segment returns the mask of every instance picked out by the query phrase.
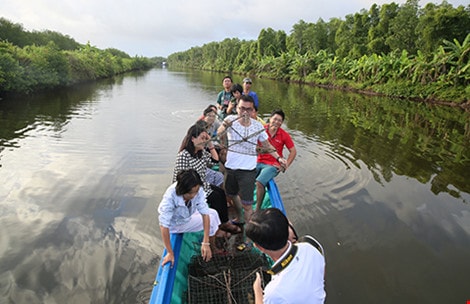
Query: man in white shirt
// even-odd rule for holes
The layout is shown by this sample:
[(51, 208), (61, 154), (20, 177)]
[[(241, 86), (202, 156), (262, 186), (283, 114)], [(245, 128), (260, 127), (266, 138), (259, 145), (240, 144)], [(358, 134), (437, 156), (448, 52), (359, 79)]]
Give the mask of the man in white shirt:
[(317, 241), (315, 246), (308, 242), (299, 242), (292, 244), (288, 239), (289, 222), (280, 210), (275, 208), (257, 210), (246, 225), (246, 234), (260, 251), (270, 256), (275, 263), (269, 272), (273, 277), (266, 286), (263, 293), (259, 272), (253, 284), (255, 299), (255, 304), (266, 304), (295, 303), (323, 304), (326, 296), (324, 285), (325, 261), (322, 248)]
[(231, 115), (225, 118), (217, 133), (221, 141), (221, 146), (224, 146), (227, 150), (225, 166), (225, 175), (224, 186), (226, 193), (233, 201), (237, 211), (238, 221), (243, 224), (242, 207), (243, 207), (245, 220), (249, 220), (253, 211), (253, 205), (255, 181), (256, 177), (257, 153), (257, 146), (259, 141), (264, 150), (269, 152), (272, 156), (277, 159), (281, 166), (286, 166), (286, 160), (281, 157), (273, 146), (269, 143), (268, 136), (262, 124), (256, 120), (251, 118), (251, 114), (254, 110), (254, 102), (252, 97), (248, 95), (242, 95), (237, 106), (237, 115)]

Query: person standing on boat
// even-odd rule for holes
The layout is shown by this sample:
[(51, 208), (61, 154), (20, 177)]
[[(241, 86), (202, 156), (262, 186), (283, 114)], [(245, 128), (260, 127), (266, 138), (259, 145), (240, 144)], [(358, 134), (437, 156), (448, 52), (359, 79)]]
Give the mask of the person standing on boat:
[(210, 237), (215, 235), (220, 224), (220, 220), (216, 211), (207, 205), (206, 198), (202, 185), (204, 185), (198, 173), (192, 169), (180, 171), (177, 176), (176, 182), (169, 186), (165, 192), (158, 208), (160, 228), (163, 242), (167, 253), (163, 258), (162, 265), (169, 263), (173, 266), (175, 260), (173, 251), (170, 240), (170, 233), (175, 233), (194, 232), (204, 230), (204, 234), (201, 246), (201, 255), (205, 261), (209, 261), (212, 257), (212, 253), (210, 245)]
[(257, 146), (258, 141), (266, 151), (269, 151), (274, 158), (279, 159), (280, 164), (286, 166), (286, 160), (282, 159), (274, 147), (269, 143), (267, 135), (261, 123), (250, 117), (254, 109), (254, 102), (252, 97), (247, 95), (242, 95), (239, 101), (237, 108), (238, 115), (227, 116), (218, 131), (219, 140), (221, 140), (221, 145), (227, 147), (227, 153), (225, 165), (225, 175), (224, 186), (226, 193), (232, 200), (236, 209), (239, 223), (243, 223), (242, 208), (244, 211), (244, 217), (247, 221), (251, 216), (253, 209), (253, 198), (256, 175)]
[(252, 84), (252, 79), (247, 77), (243, 79), (243, 95), (248, 95), (252, 97), (254, 101), (254, 106), (255, 104), (256, 108), (259, 108), (259, 102), (257, 94), (253, 91), (251, 90)]
[(232, 82), (232, 78), (228, 75), (223, 78), (223, 87), (224, 89), (218, 94), (216, 102), (217, 102), (218, 107), (219, 111), (219, 115), (222, 119), (226, 117), (227, 116), (227, 112), (226, 111), (228, 107), (233, 96), (232, 95), (231, 90)]
[(265, 127), (271, 145), (275, 148), (281, 159), (284, 159), (283, 154), (284, 145), (289, 152), (285, 165), (283, 165), (269, 153), (264, 153), (262, 151), (258, 154), (256, 170), (257, 171), (256, 186), (256, 198), (257, 196), (256, 210), (260, 209), (265, 193), (265, 188), (268, 182), (282, 171), (283, 172), (288, 169), (294, 160), (297, 154), (294, 143), (290, 135), (285, 130), (281, 128), (285, 118), (285, 114), (281, 109), (272, 110), (271, 116), (269, 119), (269, 123)]
[(293, 245), (288, 239), (289, 224), (286, 217), (279, 209), (273, 208), (257, 210), (245, 227), (247, 236), (254, 242), (254, 246), (273, 259), (274, 264), (268, 273), (272, 275), (271, 281), (266, 285), (263, 292), (261, 284), (261, 276), (257, 272), (253, 287), (255, 298), (255, 304), (273, 304), (282, 303), (301, 304), (305, 303), (314, 304), (324, 304), (326, 293), (324, 287), (325, 265), (326, 265), (322, 247), (316, 240), (309, 236), (303, 237)]
[[(241, 228), (229, 222), (226, 195), (223, 189), (215, 185), (209, 183), (207, 179), (207, 169), (218, 163), (218, 154), (207, 131), (207, 124), (203, 121), (199, 121), (188, 129), (188, 131), (182, 143), (176, 158), (173, 177), (173, 181), (175, 181), (179, 172), (183, 170), (192, 169), (196, 170), (203, 182), (203, 188), (206, 195), (209, 206), (217, 211), (221, 222), (219, 229), (231, 233), (241, 233)], [(223, 175), (219, 172), (213, 172), (220, 174), (223, 182)], [(207, 144), (208, 150), (205, 149)]]

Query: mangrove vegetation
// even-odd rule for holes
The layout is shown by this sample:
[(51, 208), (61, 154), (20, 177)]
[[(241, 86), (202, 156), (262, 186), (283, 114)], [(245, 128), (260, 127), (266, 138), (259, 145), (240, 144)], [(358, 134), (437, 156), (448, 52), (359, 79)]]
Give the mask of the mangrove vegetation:
[(89, 44), (80, 44), (70, 37), (53, 31), (25, 31), (22, 25), (14, 23), (4, 18), (0, 18), (0, 93), (15, 92), (27, 93), (37, 90), (54, 88), (60, 86), (66, 86), (97, 79), (105, 78), (131, 71), (148, 69), (161, 62), (164, 58), (155, 58), (151, 59), (139, 56), (132, 57), (125, 52), (112, 48), (101, 50)]
[(399, 97), (431, 101), (468, 108), (470, 104), (470, 5), (454, 7), (444, 0), (440, 5), (429, 3), (422, 7), (418, 6), (418, 0), (409, 0), (400, 6), (394, 2), (380, 6), (374, 3), (369, 9), (348, 15), (343, 19), (333, 18), (326, 22), (320, 18), (315, 24), (301, 20), (293, 26), (289, 35), (283, 31), (270, 28), (260, 30), (257, 40), (241, 40), (237, 38), (227, 38), (220, 42), (212, 42), (170, 55), (168, 59), (168, 66), (175, 68), (186, 67), (276, 79)]

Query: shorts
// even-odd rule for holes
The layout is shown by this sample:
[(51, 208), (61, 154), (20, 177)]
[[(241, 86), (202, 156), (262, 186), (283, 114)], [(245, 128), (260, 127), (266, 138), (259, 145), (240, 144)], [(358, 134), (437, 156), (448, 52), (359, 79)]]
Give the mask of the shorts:
[(249, 205), (253, 203), (254, 197), (254, 192), (256, 176), (256, 169), (250, 170), (234, 170), (226, 168), (225, 178), (224, 185), (225, 191), (228, 196), (234, 196), (239, 195), (241, 200), (242, 204)]
[(264, 186), (266, 186), (270, 180), (277, 176), (279, 173), (279, 171), (277, 167), (260, 163), (258, 163), (256, 167), (256, 169), (257, 175), (256, 180)]
[(210, 168), (207, 168), (206, 173), (206, 181), (210, 184), (215, 185), (219, 187), (223, 184), (224, 181), (224, 177), (223, 173), (214, 170)]

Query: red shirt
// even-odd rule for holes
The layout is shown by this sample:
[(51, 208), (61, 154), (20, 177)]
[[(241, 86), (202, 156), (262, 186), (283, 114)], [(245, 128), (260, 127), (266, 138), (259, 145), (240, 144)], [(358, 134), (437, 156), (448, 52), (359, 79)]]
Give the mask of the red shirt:
[[(269, 123), (265, 127), (265, 128), (268, 135), (268, 139), (272, 146), (277, 150), (278, 154), (282, 157), (283, 156), (282, 152), (285, 145), (288, 150), (294, 147), (294, 143), (290, 135), (286, 131), (281, 128), (278, 129), (274, 137), (271, 137), (269, 130)], [(269, 165), (278, 165), (278, 161), (272, 155), (268, 153), (258, 154), (257, 162)]]

